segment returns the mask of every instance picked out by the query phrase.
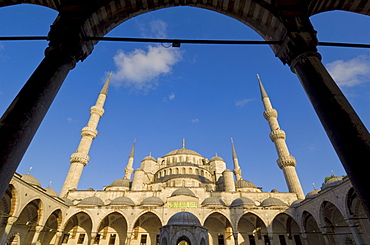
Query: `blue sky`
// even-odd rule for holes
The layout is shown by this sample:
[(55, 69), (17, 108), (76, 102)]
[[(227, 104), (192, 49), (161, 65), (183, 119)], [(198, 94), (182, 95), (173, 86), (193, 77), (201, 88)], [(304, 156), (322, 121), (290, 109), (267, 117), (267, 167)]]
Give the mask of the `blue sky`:
[[(173, 150), (181, 147), (182, 138), (186, 138), (186, 147), (196, 151), (208, 158), (213, 157), (216, 153), (226, 161), (228, 168), (232, 168), (230, 137), (234, 140), (244, 178), (251, 181), (266, 191), (274, 189), (284, 192), (287, 188), (281, 170), (277, 167), (275, 147), (269, 138), (269, 127), (262, 115), (263, 111), (256, 75), (260, 75), (274, 107), (279, 113), (280, 126), (287, 134), (287, 143), (291, 153), (297, 160), (297, 170), (305, 193), (311, 191), (313, 182), (319, 189), (325, 176), (331, 175), (331, 171), (340, 176), (345, 173), (297, 77), (275, 57), (268, 45), (198, 45), (184, 44), (179, 48), (168, 48), (166, 44), (110, 42), (100, 42), (89, 57), (71, 71), (44, 120), (17, 171), (23, 175), (32, 167), (31, 175), (39, 179), (44, 188), (52, 181), (51, 188), (60, 191), (69, 167), (69, 155), (76, 151), (80, 138), (80, 130), (88, 123), (89, 109), (94, 103), (109, 72), (113, 71), (112, 84), (105, 107), (105, 112), (98, 127), (99, 134), (93, 143), (90, 153), (91, 160), (84, 170), (78, 189), (92, 188), (99, 190), (113, 181), (122, 177), (133, 140), (137, 139), (134, 167), (138, 168), (141, 160), (151, 153), (155, 157), (161, 157)], [(262, 40), (252, 29), (229, 17), (203, 9), (184, 7), (177, 7), (156, 11), (133, 18), (111, 31), (107, 36), (122, 37), (156, 37), (195, 39), (223, 39)], [(370, 99), (369, 79), (370, 65), (368, 49), (318, 47), (325, 64), (365, 124), (370, 125), (369, 103)], [(43, 58), (43, 53), (47, 45), (47, 41), (2, 41), (0, 45), (0, 109), (1, 115)], [(311, 18), (320, 41), (367, 43), (370, 37), (370, 33), (365, 31), (370, 24), (369, 17), (343, 12), (331, 12), (317, 15)], [(46, 35), (58, 12), (46, 8), (29, 5), (0, 8), (0, 36)]]

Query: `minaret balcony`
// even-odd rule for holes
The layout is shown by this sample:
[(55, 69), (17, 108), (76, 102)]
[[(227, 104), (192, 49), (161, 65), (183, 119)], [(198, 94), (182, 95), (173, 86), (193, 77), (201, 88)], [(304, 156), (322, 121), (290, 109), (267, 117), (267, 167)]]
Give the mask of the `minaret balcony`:
[(96, 106), (92, 106), (90, 109), (90, 114), (96, 114), (100, 116), (98, 117), (102, 117), (103, 113), (104, 115), (105, 110), (103, 108)]
[(84, 127), (81, 132), (81, 136), (85, 137), (84, 136), (90, 137), (94, 139), (97, 136), (98, 132), (98, 131), (91, 127)]
[(277, 161), (278, 167), (282, 169), (288, 166), (292, 166), (295, 167), (296, 165), (296, 159), (292, 156), (288, 155), (290, 156), (284, 156), (278, 159)]
[(270, 139), (274, 142), (278, 139), (286, 140), (284, 139), (286, 139), (286, 135), (284, 131), (280, 129), (277, 129), (273, 131), (270, 134)]
[(269, 120), (269, 118), (277, 118), (278, 116), (278, 114), (276, 110), (274, 109), (267, 109), (269, 110), (265, 110), (263, 114), (264, 118), (267, 120)]
[(76, 163), (82, 163), (85, 167), (89, 161), (90, 157), (88, 155), (84, 154), (83, 154), (76, 152), (77, 153), (73, 153), (70, 157), (70, 162), (71, 164)]

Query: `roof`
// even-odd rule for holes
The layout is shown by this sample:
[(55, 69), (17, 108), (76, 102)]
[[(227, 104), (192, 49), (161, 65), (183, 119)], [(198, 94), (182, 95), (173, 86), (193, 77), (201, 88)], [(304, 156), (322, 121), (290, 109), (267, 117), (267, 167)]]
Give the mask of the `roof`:
[(257, 188), (257, 186), (253, 183), (251, 181), (245, 180), (237, 180), (235, 183), (235, 187), (238, 188)]
[(110, 202), (110, 205), (116, 205), (131, 206), (135, 206), (135, 204), (130, 198), (123, 196), (122, 197), (118, 197), (114, 199)]
[(240, 198), (235, 199), (231, 204), (230, 206), (232, 207), (243, 206), (256, 206), (255, 202), (252, 200), (248, 198), (244, 197), (240, 197)]
[(45, 192), (49, 195), (53, 197), (59, 196), (59, 194), (54, 190), (48, 187), (49, 188), (44, 188)]
[(180, 212), (178, 213), (177, 213), (170, 218), (167, 224), (168, 225), (192, 225), (201, 226), (200, 222), (197, 217), (193, 214), (188, 212)]
[(164, 205), (164, 202), (158, 197), (157, 197), (151, 196), (153, 197), (149, 197), (143, 200), (140, 205), (147, 206), (145, 205), (154, 206), (160, 206)]
[(220, 198), (216, 197), (209, 197), (207, 198), (203, 201), (201, 205), (203, 206), (218, 205), (226, 206), (225, 204)]
[(289, 206), (281, 200), (277, 198), (271, 197), (266, 199), (259, 205), (262, 207), (279, 206)]
[(189, 155), (193, 155), (201, 157), (203, 156), (198, 153), (192, 150), (184, 148), (180, 148), (182, 149), (177, 149), (170, 152), (165, 155), (166, 156), (178, 155), (182, 154)]
[(93, 197), (88, 197), (83, 199), (82, 201), (77, 204), (79, 205), (91, 205), (100, 206), (104, 206), (104, 202), (99, 198), (95, 196), (91, 196)]
[(187, 196), (196, 197), (194, 193), (189, 189), (184, 187), (177, 189), (171, 194), (171, 198), (173, 196), (177, 196), (182, 195)]
[(109, 186), (111, 187), (116, 186), (129, 187), (130, 185), (130, 181), (129, 179), (121, 178), (119, 179), (118, 179), (112, 182)]
[(21, 174), (21, 179), (31, 185), (33, 185), (41, 187), (41, 185), (39, 181), (34, 177), (28, 174), (23, 174), (22, 176)]

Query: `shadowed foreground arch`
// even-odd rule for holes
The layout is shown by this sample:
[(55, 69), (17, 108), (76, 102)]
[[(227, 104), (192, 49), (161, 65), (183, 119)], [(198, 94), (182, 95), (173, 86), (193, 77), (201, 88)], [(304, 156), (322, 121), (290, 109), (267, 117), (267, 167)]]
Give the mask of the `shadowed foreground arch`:
[[(293, 72), (298, 76), (356, 191), (359, 195), (364, 204), (366, 213), (370, 218), (370, 194), (367, 190), (367, 173), (363, 169), (362, 163), (370, 161), (370, 136), (366, 128), (321, 62), (321, 57), (316, 48), (318, 42), (315, 31), (308, 17), (319, 12), (339, 9), (368, 15), (370, 10), (369, 2), (364, 0), (350, 1), (333, 0), (323, 1), (278, 0), (274, 1), (255, 0), (237, 1), (218, 0), (210, 2), (199, 0), (166, 0), (146, 1), (142, 0), (122, 1), (115, 0), (89, 1), (78, 1), (68, 0), (62, 1), (36, 0), (31, 2), (58, 10), (59, 14), (48, 35), (49, 45), (45, 53), (45, 57), (4, 114), (0, 121), (0, 163), (0, 196), (4, 194), (8, 184), (46, 113), (68, 73), (75, 66), (77, 62), (88, 57), (97, 41), (92, 41), (89, 37), (102, 37), (116, 26), (128, 19), (143, 13), (166, 7), (185, 5), (206, 8), (232, 17), (250, 26), (266, 40), (280, 41), (280, 44), (271, 46), (276, 56), (281, 59), (283, 63), (288, 64)], [(24, 3), (29, 1), (16, 0), (12, 1), (0, 0), (0, 6)]]

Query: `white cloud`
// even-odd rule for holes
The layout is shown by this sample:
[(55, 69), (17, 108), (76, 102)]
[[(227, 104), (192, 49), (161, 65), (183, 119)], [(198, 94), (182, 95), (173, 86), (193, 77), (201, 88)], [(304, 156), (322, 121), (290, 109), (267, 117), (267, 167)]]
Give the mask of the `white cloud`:
[[(158, 77), (170, 73), (174, 65), (181, 60), (181, 53), (178, 49), (170, 47), (171, 48), (166, 48), (160, 45), (149, 45), (146, 50), (142, 49), (137, 49), (131, 52), (125, 52), (119, 49), (113, 59), (117, 70), (112, 74), (111, 82), (117, 86), (130, 86), (139, 90), (143, 89), (146, 90), (154, 88), (158, 85)], [(164, 38), (166, 34), (167, 23), (160, 20), (150, 22), (151, 34), (157, 37)]]
[(170, 101), (175, 99), (175, 95), (172, 91), (172, 93), (166, 97), (163, 98), (163, 102), (165, 102)]
[(338, 85), (342, 87), (352, 87), (369, 81), (368, 76), (370, 73), (370, 62), (368, 57), (361, 55), (353, 59), (347, 61), (341, 60), (337, 60), (326, 65), (329, 72)]
[(199, 123), (201, 121), (199, 119), (195, 118), (196, 119), (191, 119), (191, 122), (194, 123)]
[(239, 107), (243, 107), (248, 103), (254, 100), (255, 99), (244, 99), (236, 101), (235, 100), (235, 105)]

